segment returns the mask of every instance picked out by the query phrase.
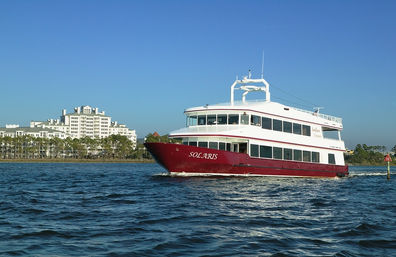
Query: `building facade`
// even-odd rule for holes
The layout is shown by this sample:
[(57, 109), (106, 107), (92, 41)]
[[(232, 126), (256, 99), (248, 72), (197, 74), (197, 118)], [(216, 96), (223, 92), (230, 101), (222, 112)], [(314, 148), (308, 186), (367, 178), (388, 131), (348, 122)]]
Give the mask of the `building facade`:
[(137, 138), (136, 131), (128, 128), (124, 125), (117, 122), (112, 122), (110, 116), (105, 115), (105, 111), (99, 112), (99, 108), (93, 108), (89, 106), (74, 107), (74, 113), (66, 113), (66, 109), (62, 110), (61, 118), (56, 120), (52, 119), (45, 121), (30, 121), (30, 128), (46, 128), (51, 129), (65, 133), (68, 137), (75, 138), (82, 138), (86, 137), (95, 138), (104, 138), (113, 135), (119, 135), (126, 136), (133, 144), (135, 147)]
[(19, 125), (6, 125), (6, 127), (4, 128), (0, 128), (0, 137), (9, 137), (13, 138), (23, 136), (30, 136), (38, 138), (58, 138), (63, 139), (67, 138), (67, 136), (64, 132), (56, 130), (50, 128), (36, 127), (19, 127)]

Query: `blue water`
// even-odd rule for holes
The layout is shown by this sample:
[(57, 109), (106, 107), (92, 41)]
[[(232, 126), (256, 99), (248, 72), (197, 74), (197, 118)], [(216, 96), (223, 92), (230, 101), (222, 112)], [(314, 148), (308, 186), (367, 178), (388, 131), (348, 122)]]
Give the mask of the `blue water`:
[(350, 177), (339, 179), (316, 179), (255, 177), (199, 178), (179, 178), (165, 176), (162, 168), (155, 164), (19, 164), (0, 163), (0, 256), (7, 256), (311, 256), (396, 256), (396, 172), (388, 182), (385, 167), (351, 167)]

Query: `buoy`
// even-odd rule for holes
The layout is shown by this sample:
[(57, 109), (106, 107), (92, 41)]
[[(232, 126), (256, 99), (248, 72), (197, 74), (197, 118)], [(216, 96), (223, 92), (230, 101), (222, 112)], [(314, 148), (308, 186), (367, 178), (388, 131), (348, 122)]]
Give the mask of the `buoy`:
[(391, 155), (387, 154), (384, 159), (385, 162), (387, 162), (387, 179), (390, 180), (390, 162), (392, 161), (390, 156)]

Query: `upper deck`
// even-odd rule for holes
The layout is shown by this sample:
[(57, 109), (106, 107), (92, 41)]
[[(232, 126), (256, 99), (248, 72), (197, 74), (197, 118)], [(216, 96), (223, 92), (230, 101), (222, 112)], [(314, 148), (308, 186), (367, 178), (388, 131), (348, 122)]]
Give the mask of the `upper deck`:
[(340, 118), (316, 112), (310, 111), (288, 106), (275, 102), (269, 102), (261, 100), (257, 100), (255, 101), (237, 101), (233, 104), (229, 103), (225, 103), (188, 108), (184, 111), (187, 116), (208, 114), (227, 114), (248, 112), (254, 115), (263, 115), (274, 118), (279, 118), (302, 123), (309, 123), (319, 125), (326, 128), (338, 130), (343, 130), (342, 118)]
[[(273, 117), (280, 117), (280, 118), (293, 121), (312, 123), (330, 129), (342, 130), (343, 127), (341, 118), (325, 114), (319, 113), (319, 110), (314, 112), (284, 105), (276, 102), (271, 102), (270, 97), (270, 84), (264, 79), (252, 79), (250, 77), (245, 77), (241, 80), (236, 79), (231, 86), (230, 97), (230, 103), (225, 103), (189, 108), (185, 110), (185, 115), (214, 114), (219, 114), (224, 113), (226, 114), (238, 112), (249, 112), (252, 114), (265, 115)], [(251, 92), (265, 92), (266, 98), (262, 100), (246, 101), (246, 96)], [(234, 91), (239, 90), (243, 91), (241, 101), (234, 101)]]

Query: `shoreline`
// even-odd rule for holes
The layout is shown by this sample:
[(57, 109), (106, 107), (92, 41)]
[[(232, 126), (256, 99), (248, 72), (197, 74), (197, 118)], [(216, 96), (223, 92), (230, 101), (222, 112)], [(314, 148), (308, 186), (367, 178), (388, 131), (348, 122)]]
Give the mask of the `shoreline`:
[(133, 159), (0, 159), (0, 163), (155, 163), (155, 160)]
[[(49, 159), (43, 158), (45, 159), (0, 159), (0, 163), (155, 163), (157, 162), (153, 159), (98, 159)], [(362, 164), (354, 163), (346, 163), (346, 165), (351, 166), (378, 166), (376, 167), (385, 166), (386, 168), (387, 164), (386, 163), (382, 164), (374, 164), (360, 163)], [(396, 166), (396, 164), (395, 164), (391, 162), (389, 166)]]

